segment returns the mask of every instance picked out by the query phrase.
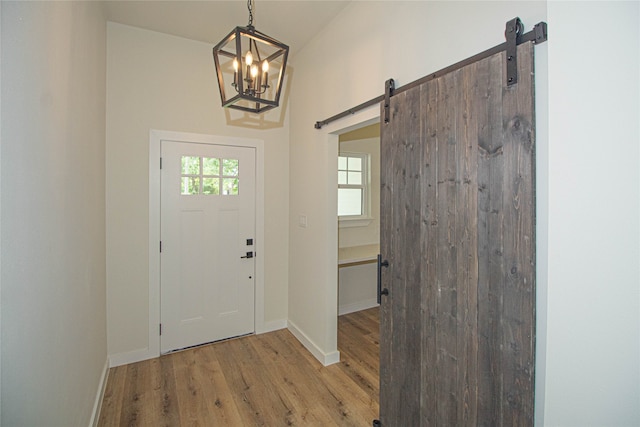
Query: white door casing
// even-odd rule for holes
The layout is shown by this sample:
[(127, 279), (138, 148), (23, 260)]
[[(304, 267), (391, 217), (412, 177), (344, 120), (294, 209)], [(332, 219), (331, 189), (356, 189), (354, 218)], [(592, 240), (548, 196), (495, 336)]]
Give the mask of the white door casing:
[(146, 346), (130, 352), (110, 356), (110, 366), (118, 366), (160, 356), (160, 254), (159, 250), (160, 234), (160, 151), (161, 141), (165, 140), (248, 147), (254, 147), (256, 151), (256, 234), (255, 249), (258, 255), (255, 259), (255, 333), (262, 333), (279, 328), (272, 322), (265, 322), (264, 257), (259, 255), (264, 253), (264, 238), (265, 234), (264, 219), (264, 140), (211, 135), (151, 129), (149, 137), (149, 270), (148, 307), (140, 308), (148, 312), (148, 338)]
[(161, 173), (161, 353), (254, 332), (254, 303), (255, 181), (255, 148), (169, 141), (164, 139), (161, 143), (162, 168)]

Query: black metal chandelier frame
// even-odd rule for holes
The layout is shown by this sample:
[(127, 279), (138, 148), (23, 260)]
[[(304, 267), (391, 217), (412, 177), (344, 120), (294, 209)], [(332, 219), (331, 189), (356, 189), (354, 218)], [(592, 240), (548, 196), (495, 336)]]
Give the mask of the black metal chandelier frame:
[[(239, 26), (234, 29), (213, 48), (213, 53), (222, 106), (226, 108), (231, 108), (254, 113), (262, 113), (278, 106), (282, 89), (289, 47), (273, 38), (255, 29), (253, 25), (252, 0), (248, 0), (249, 22), (246, 27)], [(243, 39), (248, 46), (247, 52), (251, 52), (251, 57), (255, 56), (257, 63), (272, 64), (277, 60), (281, 61), (272, 97), (265, 96), (269, 86), (268, 67), (254, 75), (246, 61), (246, 51), (243, 56)], [(222, 60), (223, 56), (234, 62), (234, 74), (233, 83), (225, 82)], [(268, 55), (260, 52), (260, 46), (270, 52)], [(233, 87), (233, 91), (229, 90), (232, 96), (228, 97), (226, 89)], [(224, 50), (230, 47), (234, 50)]]

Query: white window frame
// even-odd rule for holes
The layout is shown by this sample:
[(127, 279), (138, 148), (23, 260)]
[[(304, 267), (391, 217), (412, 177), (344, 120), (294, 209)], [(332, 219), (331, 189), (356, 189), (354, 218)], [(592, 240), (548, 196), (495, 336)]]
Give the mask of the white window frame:
[(370, 171), (371, 155), (368, 153), (363, 153), (340, 151), (337, 157), (357, 157), (361, 159), (362, 171), (362, 184), (358, 185), (338, 184), (338, 190), (341, 188), (355, 188), (362, 189), (362, 195), (361, 208), (362, 214), (360, 215), (338, 216), (338, 223), (340, 228), (355, 227), (362, 227), (367, 226), (372, 222), (371, 211), (371, 178)]

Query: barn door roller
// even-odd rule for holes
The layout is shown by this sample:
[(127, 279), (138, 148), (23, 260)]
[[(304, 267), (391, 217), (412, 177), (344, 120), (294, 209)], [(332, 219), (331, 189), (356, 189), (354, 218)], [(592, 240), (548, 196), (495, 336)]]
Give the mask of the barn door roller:
[(359, 111), (385, 101), (383, 122), (388, 123), (390, 116), (389, 110), (390, 106), (389, 98), (393, 96), (470, 64), (481, 60), (502, 51), (506, 51), (507, 60), (506, 85), (510, 86), (517, 83), (517, 45), (530, 41), (537, 45), (547, 41), (547, 24), (543, 22), (537, 23), (531, 31), (524, 33), (524, 26), (517, 16), (506, 23), (505, 35), (506, 41), (501, 44), (459, 62), (400, 87), (396, 88), (391, 78), (385, 84), (385, 94), (377, 97), (329, 118), (315, 123), (314, 128), (319, 129), (331, 122), (353, 114)]
[(385, 95), (384, 102), (385, 100), (384, 109), (384, 123), (388, 123), (390, 119), (390, 99), (393, 95), (395, 88), (395, 83), (393, 79), (388, 79), (385, 84)]
[[(506, 41), (506, 82), (507, 86), (511, 86), (517, 83), (518, 79), (517, 70), (517, 46), (522, 43), (522, 39), (524, 31), (524, 26), (519, 18), (517, 17), (506, 23), (505, 35)], [(535, 25), (533, 30), (528, 34), (533, 37), (528, 37), (526, 41), (532, 40), (536, 44), (547, 40), (547, 33), (546, 22)]]
[(506, 45), (506, 57), (507, 61), (506, 65), (507, 71), (507, 87), (517, 83), (517, 45), (518, 38), (522, 35), (524, 28), (520, 19), (517, 17), (512, 20), (507, 22), (505, 31)]

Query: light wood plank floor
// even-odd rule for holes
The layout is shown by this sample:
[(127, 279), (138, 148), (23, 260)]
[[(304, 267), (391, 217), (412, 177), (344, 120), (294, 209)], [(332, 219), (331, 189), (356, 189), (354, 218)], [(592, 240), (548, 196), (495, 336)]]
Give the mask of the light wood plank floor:
[(369, 426), (378, 415), (379, 376), (379, 331), (378, 308), (339, 316), (338, 346), (341, 353), (341, 363), (324, 367), (286, 330), (231, 340), (182, 351), (150, 360), (110, 369), (99, 422), (99, 426), (308, 426)]

